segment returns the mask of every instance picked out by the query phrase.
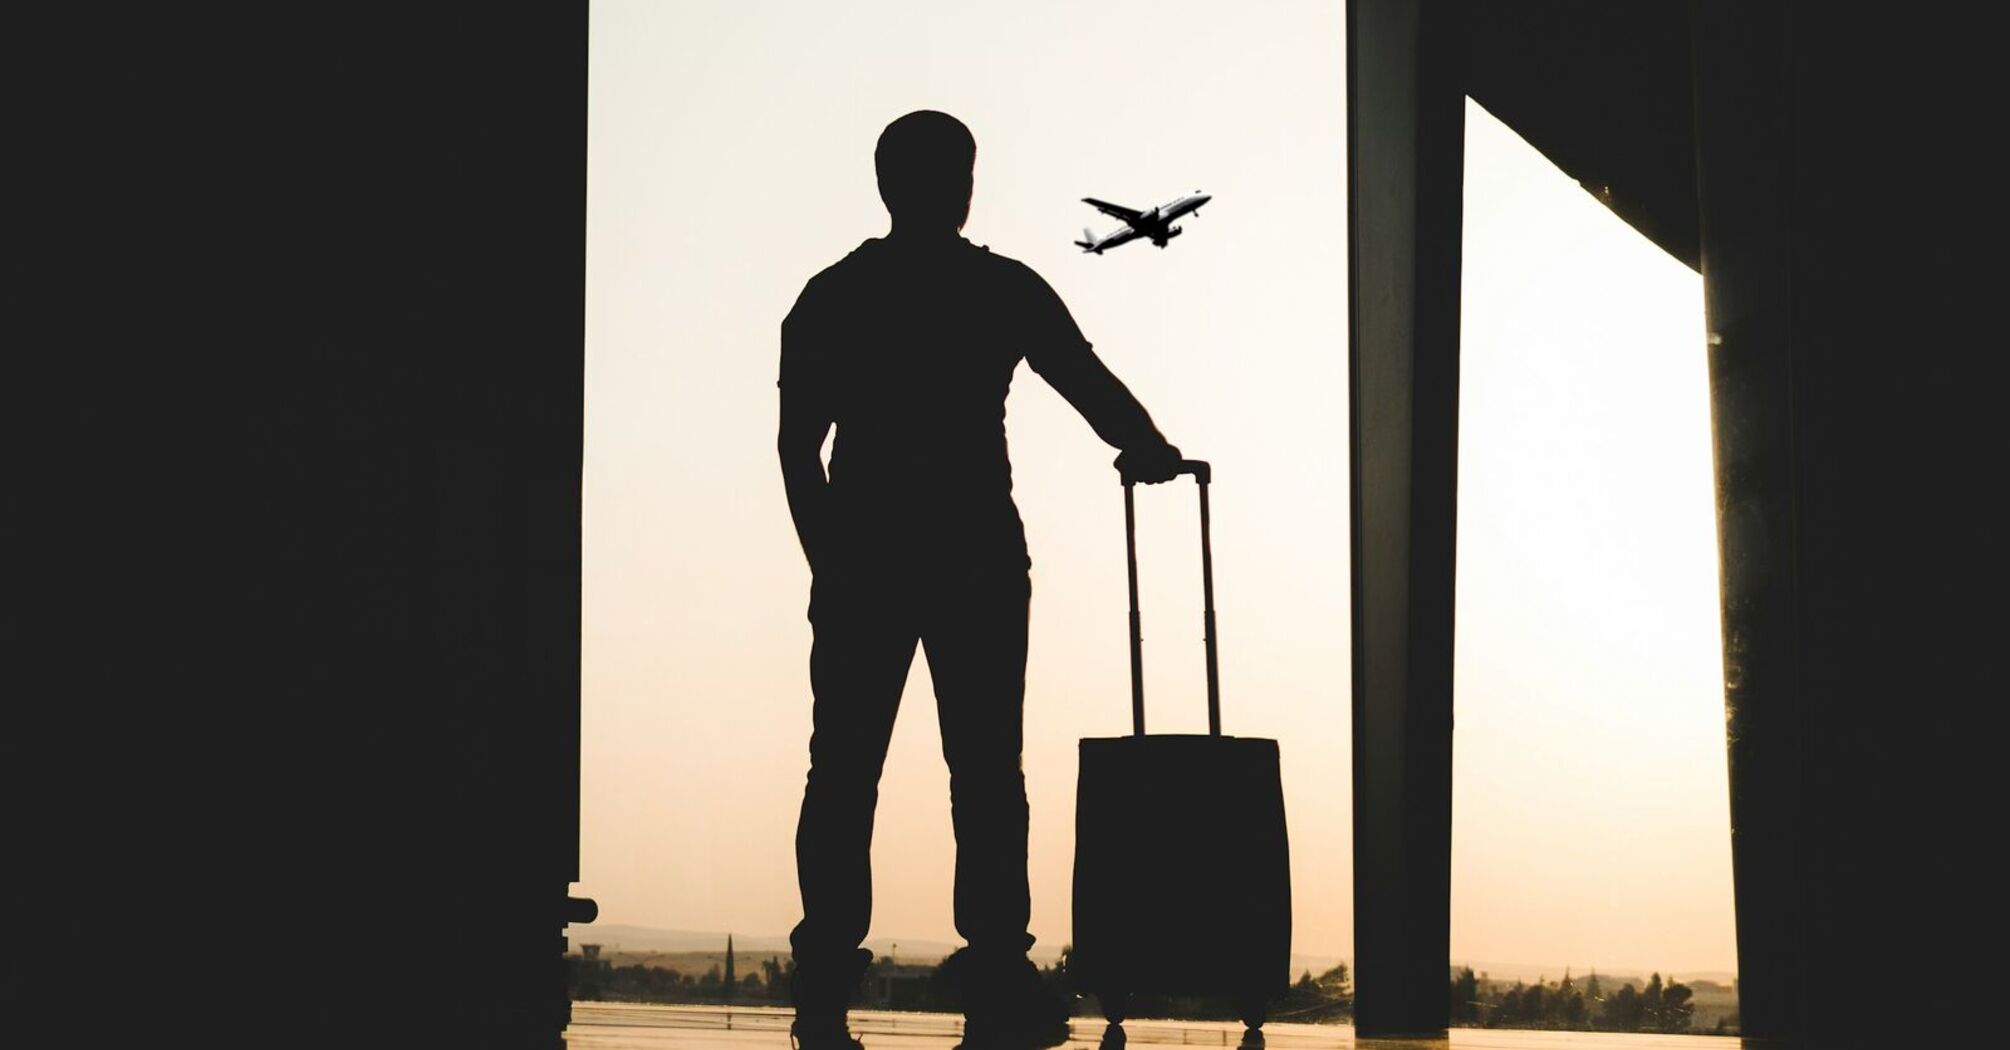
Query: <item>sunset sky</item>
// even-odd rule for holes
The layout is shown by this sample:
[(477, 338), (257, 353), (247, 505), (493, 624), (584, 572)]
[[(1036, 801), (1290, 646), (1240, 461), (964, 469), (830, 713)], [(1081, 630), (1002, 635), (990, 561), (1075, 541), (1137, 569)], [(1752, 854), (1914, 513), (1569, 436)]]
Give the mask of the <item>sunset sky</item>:
[[(1342, 3), (1310, 3), (664, 3), (600, 1), (593, 6), (589, 181), (581, 886), (611, 923), (780, 936), (799, 918), (791, 847), (809, 737), (807, 570), (793, 535), (774, 454), (778, 324), (808, 277), (888, 225), (873, 182), (872, 146), (887, 121), (919, 107), (955, 113), (977, 137), (975, 199), (965, 236), (1034, 267), (1058, 291), (1102, 357), (1189, 455), (1212, 460), (1224, 731), (1280, 739), (1293, 853), (1295, 950), (1351, 957), (1347, 511), (1345, 95)], [(1481, 109), (1468, 105), (1452, 954), (1457, 959), (1691, 972), (1735, 969), (1701, 279), (1642, 239)], [(1008, 406), (1014, 477), (1034, 563), (1025, 760), (1032, 811), (1033, 930), (1045, 950), (1068, 941), (1076, 740), (1129, 731), (1121, 498), (1108, 449), (1041, 379), (1022, 368)], [(917, 654), (883, 782), (875, 849), (875, 935), (951, 942), (949, 806), (925, 661)], [(1155, 731), (1204, 731), (1196, 528), (1190, 483), (1140, 492), (1148, 708)], [(1096, 258), (1072, 247), (1083, 226), (1113, 228), (1081, 196), (1147, 207), (1199, 188), (1216, 198), (1165, 251), (1137, 243)], [(1211, 846), (1203, 827), (1149, 862)]]

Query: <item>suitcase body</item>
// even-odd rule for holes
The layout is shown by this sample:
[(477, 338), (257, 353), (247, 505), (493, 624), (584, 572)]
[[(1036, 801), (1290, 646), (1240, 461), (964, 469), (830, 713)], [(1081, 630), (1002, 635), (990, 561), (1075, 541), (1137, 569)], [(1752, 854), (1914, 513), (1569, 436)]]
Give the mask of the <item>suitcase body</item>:
[(1130, 993), (1217, 994), (1230, 997), (1251, 1028), (1263, 1024), (1263, 1003), (1288, 989), (1291, 921), (1288, 842), (1276, 741), (1221, 735), (1207, 510), (1208, 467), (1194, 461), (1201, 498), (1210, 735), (1145, 735), (1143, 724), (1140, 633), (1137, 606), (1134, 503), (1126, 480), (1126, 526), (1131, 568), (1133, 736), (1081, 740), (1077, 805), (1071, 970), (1079, 987), (1095, 992), (1111, 1022), (1122, 1021)]

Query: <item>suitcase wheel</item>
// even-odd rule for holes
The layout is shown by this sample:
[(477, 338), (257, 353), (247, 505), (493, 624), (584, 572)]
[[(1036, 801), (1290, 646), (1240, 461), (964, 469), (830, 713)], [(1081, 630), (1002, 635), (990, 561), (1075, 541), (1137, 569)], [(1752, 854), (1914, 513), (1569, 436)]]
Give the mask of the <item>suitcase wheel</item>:
[(1121, 1025), (1125, 1019), (1130, 998), (1126, 991), (1118, 990), (1101, 990), (1096, 993), (1103, 1015), (1110, 1025)]
[(1267, 1019), (1267, 1005), (1265, 997), (1260, 994), (1249, 994), (1236, 997), (1237, 1012), (1247, 1028), (1253, 1031), (1261, 1029)]

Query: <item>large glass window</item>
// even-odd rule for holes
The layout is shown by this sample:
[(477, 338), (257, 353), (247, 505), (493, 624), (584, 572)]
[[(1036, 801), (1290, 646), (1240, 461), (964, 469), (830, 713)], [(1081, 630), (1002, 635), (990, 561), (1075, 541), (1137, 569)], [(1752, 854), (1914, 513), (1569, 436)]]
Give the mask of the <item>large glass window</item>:
[[(887, 122), (913, 109), (940, 108), (967, 122), (979, 144), (968, 238), (1031, 265), (1057, 290), (1097, 350), (1187, 454), (1211, 460), (1225, 731), (1281, 739), (1295, 887), (1295, 973), (1323, 973), (1351, 953), (1347, 526), (1345, 93), (1341, 5), (1307, 2), (1228, 8), (1206, 3), (762, 4), (605, 2), (593, 5), (586, 408), (582, 883), (604, 918), (570, 934), (613, 966), (651, 960), (706, 975), (734, 934), (737, 978), (760, 974), (799, 915), (792, 843), (810, 736), (808, 573), (792, 532), (775, 455), (778, 325), (809, 277), (888, 225), (873, 178), (873, 145)], [(1040, 378), (1021, 368), (1008, 407), (1016, 493), (1034, 560), (1025, 762), (1031, 799), (1034, 956), (1050, 962), (1069, 940), (1077, 739), (1130, 730), (1121, 497), (1109, 450)], [(951, 949), (951, 814), (926, 661), (917, 653), (881, 788), (875, 843), (873, 951), (924, 964)], [(1190, 483), (1140, 492), (1148, 705), (1154, 731), (1205, 731), (1196, 517)], [(1163, 250), (1145, 241), (1090, 256), (1072, 242), (1119, 226), (1082, 197), (1147, 209), (1201, 189), (1213, 198)], [(1233, 830), (1200, 827), (1152, 863), (1219, 847)]]
[(1462, 328), (1452, 943), (1454, 961), (1473, 970), (1452, 987), (1458, 1021), (1524, 1027), (1710, 1028), (1735, 1021), (1735, 960), (1708, 396), (1701, 277), (1641, 237), (1484, 109), (1468, 103)]

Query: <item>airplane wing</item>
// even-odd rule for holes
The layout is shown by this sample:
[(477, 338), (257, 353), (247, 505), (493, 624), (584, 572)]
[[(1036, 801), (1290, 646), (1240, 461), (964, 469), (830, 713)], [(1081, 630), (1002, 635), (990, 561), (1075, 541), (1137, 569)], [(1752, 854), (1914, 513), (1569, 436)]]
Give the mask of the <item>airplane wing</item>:
[(1083, 202), (1092, 205), (1103, 213), (1128, 223), (1134, 223), (1141, 218), (1144, 213), (1136, 210), (1130, 209), (1093, 198), (1083, 198)]

